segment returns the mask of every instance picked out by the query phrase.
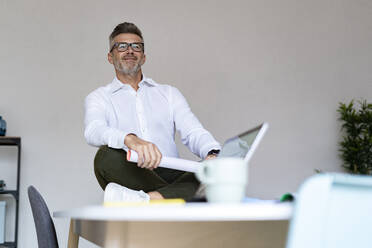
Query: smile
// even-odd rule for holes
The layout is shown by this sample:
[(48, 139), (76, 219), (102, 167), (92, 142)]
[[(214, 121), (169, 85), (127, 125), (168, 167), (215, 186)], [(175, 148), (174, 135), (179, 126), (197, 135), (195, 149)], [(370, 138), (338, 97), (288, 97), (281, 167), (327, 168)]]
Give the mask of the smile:
[(138, 59), (134, 57), (127, 57), (123, 59), (126, 60), (130, 60), (134, 61)]

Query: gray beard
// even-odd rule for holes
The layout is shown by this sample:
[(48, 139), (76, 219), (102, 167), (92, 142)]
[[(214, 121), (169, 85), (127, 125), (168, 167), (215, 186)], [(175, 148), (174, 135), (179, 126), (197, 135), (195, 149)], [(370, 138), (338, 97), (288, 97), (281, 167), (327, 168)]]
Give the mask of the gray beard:
[(125, 66), (124, 64), (118, 63), (116, 64), (115, 62), (115, 66), (116, 70), (126, 75), (135, 76), (136, 74), (141, 68), (140, 64), (138, 63), (131, 68)]

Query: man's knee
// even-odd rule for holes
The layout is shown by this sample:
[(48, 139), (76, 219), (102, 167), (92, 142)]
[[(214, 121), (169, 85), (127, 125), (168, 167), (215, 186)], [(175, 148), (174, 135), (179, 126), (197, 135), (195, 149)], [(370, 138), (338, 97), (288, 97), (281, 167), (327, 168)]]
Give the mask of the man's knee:
[(138, 190), (142, 190), (146, 192), (155, 190), (158, 188), (163, 187), (168, 184), (159, 176), (154, 172), (146, 169), (141, 168), (130, 162), (126, 161), (126, 152), (123, 150), (110, 148), (106, 146), (102, 146), (97, 152), (94, 161), (94, 170), (98, 181), (103, 189), (104, 189), (108, 182), (113, 182), (132, 189)]
[(111, 148), (106, 145), (105, 146), (101, 146), (97, 152), (94, 161), (94, 165), (95, 171), (97, 171), (102, 173), (105, 171), (114, 169), (111, 167), (116, 167), (120, 166), (124, 163), (126, 162), (126, 153), (124, 150), (120, 149), (115, 149)]
[(107, 184), (115, 179), (115, 175), (119, 173), (123, 166), (126, 160), (126, 154), (124, 150), (114, 149), (107, 146), (101, 146), (97, 152), (94, 161), (94, 172), (99, 184), (102, 188), (104, 190)]

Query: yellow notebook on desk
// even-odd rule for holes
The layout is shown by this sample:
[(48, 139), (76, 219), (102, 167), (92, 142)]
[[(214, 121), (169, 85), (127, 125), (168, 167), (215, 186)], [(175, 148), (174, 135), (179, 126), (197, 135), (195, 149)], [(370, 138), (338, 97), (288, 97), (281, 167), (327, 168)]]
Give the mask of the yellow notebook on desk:
[(180, 198), (174, 198), (176, 199), (171, 199), (155, 200), (151, 200), (148, 202), (104, 202), (103, 205), (105, 207), (128, 207), (147, 206), (152, 206), (171, 205), (183, 205), (186, 203), (185, 200), (184, 200)]

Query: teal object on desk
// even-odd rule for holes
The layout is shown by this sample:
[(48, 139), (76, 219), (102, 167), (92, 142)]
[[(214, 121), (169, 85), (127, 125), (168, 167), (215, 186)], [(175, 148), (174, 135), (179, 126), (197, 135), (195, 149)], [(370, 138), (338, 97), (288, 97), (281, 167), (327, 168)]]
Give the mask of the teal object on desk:
[(300, 188), (296, 197), (294, 211), (290, 224), (286, 248), (348, 248), (352, 247), (359, 248), (372, 248), (371, 235), (372, 217), (371, 213), (372, 205), (372, 176), (353, 175), (337, 173), (323, 173), (314, 176), (306, 180)]
[(0, 116), (0, 136), (5, 136), (6, 132), (6, 122), (3, 118), (2, 120), (2, 116)]

